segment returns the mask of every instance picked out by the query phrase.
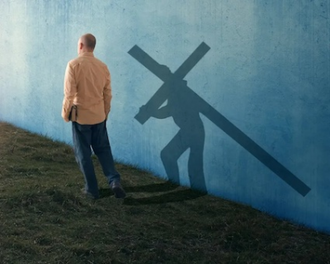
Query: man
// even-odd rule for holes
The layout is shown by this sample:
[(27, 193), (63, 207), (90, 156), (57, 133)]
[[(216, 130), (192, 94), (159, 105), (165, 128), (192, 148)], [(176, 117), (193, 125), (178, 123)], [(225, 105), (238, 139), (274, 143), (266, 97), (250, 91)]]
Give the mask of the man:
[(91, 147), (98, 158), (101, 164), (104, 174), (107, 179), (110, 186), (114, 193), (116, 198), (124, 198), (126, 195), (120, 183), (120, 176), (115, 168), (106, 126), (106, 122), (110, 111), (111, 93), (111, 80), (110, 73), (106, 65), (95, 57), (93, 53), (96, 43), (96, 38), (91, 34), (86, 34), (81, 36), (78, 42), (78, 58), (71, 60), (67, 65), (64, 82), (64, 97), (62, 109), (62, 117), (67, 122), (72, 121), (72, 128), (75, 157), (78, 164), (84, 176), (85, 182), (85, 187), (83, 191), (87, 196), (95, 199), (99, 198), (98, 185), (91, 156), (92, 154)]

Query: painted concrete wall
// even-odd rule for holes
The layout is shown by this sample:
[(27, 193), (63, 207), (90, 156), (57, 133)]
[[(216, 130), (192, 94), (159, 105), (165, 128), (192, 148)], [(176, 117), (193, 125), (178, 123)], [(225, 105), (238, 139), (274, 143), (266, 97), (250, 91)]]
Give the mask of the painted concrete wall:
[[(91, 31), (97, 38), (96, 56), (107, 63), (112, 74), (113, 101), (108, 128), (116, 160), (150, 170), (162, 178), (171, 178), (175, 172), (175, 162), (178, 157), (180, 184), (206, 188), (209, 193), (247, 204), (282, 218), (290, 219), (317, 229), (330, 232), (330, 197), (329, 193), (330, 149), (329, 131), (330, 125), (330, 102), (329, 0), (297, 1), (181, 0), (108, 1), (76, 0), (67, 1), (33, 0), (1, 0), (0, 5), (0, 51), (0, 119), (60, 141), (71, 143), (71, 125), (63, 122), (60, 116), (63, 93), (63, 78), (66, 62), (76, 56), (76, 43), (81, 34)], [(173, 117), (162, 119), (151, 117), (140, 123), (135, 116), (163, 84), (166, 81), (166, 100), (160, 100), (165, 112)], [(166, 65), (174, 73), (202, 42), (210, 48), (199, 60), (187, 63), (185, 82), (179, 77), (166, 77), (166, 69), (158, 65)], [(158, 63), (143, 66), (133, 55), (138, 55), (132, 47), (139, 48)], [(184, 149), (188, 146), (194, 148), (194, 155)], [(153, 115), (160, 105), (153, 104)], [(153, 72), (158, 70), (162, 78), (157, 77)], [(150, 108), (141, 110), (150, 113)], [(179, 132), (177, 142), (175, 136)]]

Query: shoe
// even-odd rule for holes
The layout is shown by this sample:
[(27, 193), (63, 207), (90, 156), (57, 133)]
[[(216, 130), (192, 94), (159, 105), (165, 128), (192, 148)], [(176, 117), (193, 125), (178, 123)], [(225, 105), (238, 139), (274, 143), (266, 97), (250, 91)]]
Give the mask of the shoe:
[(126, 194), (119, 181), (113, 181), (110, 185), (111, 188), (114, 193), (114, 196), (117, 198), (125, 198), (126, 196)]
[(83, 194), (89, 199), (95, 200), (99, 198), (97, 195), (97, 197), (93, 195), (93, 194), (89, 192), (84, 188), (81, 189), (82, 194)]

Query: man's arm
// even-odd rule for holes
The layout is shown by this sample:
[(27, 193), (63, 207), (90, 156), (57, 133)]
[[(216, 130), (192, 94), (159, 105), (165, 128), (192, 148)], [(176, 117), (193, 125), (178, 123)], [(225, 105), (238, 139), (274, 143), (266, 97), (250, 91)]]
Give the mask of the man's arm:
[(110, 111), (111, 105), (112, 94), (111, 85), (111, 76), (109, 71), (107, 67), (106, 69), (106, 82), (103, 93), (104, 105), (104, 110), (106, 118), (107, 119)]
[(69, 122), (69, 115), (73, 104), (73, 100), (75, 95), (77, 91), (77, 87), (75, 78), (74, 77), (74, 73), (71, 65), (68, 63), (65, 74), (64, 83), (64, 97), (62, 107), (62, 118), (67, 122)]

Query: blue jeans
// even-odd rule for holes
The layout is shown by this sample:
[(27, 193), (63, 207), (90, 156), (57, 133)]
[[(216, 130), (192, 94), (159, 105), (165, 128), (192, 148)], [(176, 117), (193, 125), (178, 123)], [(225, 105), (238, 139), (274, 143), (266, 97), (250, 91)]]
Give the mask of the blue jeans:
[(100, 163), (102, 167), (103, 172), (108, 181), (109, 185), (116, 180), (120, 180), (120, 176), (115, 167), (108, 135), (106, 125), (106, 121), (98, 124), (92, 125), (82, 125), (72, 121), (73, 144), (74, 146), (75, 157), (78, 164), (84, 176), (85, 180), (85, 190), (91, 194), (96, 198), (99, 196), (98, 185), (92, 160), (91, 156), (92, 154), (91, 148), (92, 148)]

